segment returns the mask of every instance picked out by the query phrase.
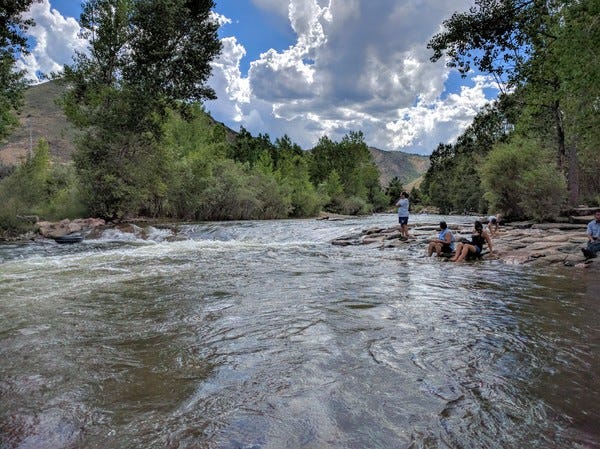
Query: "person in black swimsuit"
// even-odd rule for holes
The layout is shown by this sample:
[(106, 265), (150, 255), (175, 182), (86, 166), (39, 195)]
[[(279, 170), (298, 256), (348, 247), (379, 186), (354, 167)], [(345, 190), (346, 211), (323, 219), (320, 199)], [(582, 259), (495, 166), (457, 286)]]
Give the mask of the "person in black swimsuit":
[(484, 244), (488, 243), (489, 251), (490, 255), (493, 251), (491, 239), (488, 233), (484, 231), (482, 223), (479, 221), (475, 221), (473, 234), (470, 241), (458, 243), (454, 256), (449, 260), (453, 262), (460, 262), (469, 256), (477, 257), (481, 254)]

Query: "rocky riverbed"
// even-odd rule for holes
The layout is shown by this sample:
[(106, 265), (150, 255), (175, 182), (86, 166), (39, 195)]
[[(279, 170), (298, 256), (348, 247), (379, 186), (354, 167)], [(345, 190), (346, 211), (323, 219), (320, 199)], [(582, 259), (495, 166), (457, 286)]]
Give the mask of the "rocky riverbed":
[[(585, 260), (581, 251), (587, 242), (586, 233), (586, 223), (593, 217), (583, 217), (575, 223), (537, 223), (527, 222), (503, 224), (492, 238), (493, 246), (492, 252), (485, 248), (482, 261), (498, 260), (508, 264), (525, 264), (535, 266), (563, 266), (594, 269), (600, 271), (600, 258)], [(334, 239), (331, 243), (335, 245), (369, 245), (376, 249), (382, 250), (400, 247), (407, 248), (419, 255), (426, 256), (428, 242), (437, 236), (438, 231), (437, 226), (418, 222), (418, 215), (411, 219), (410, 239), (402, 239), (399, 226), (368, 228), (358, 233)], [(55, 238), (79, 232), (87, 238), (97, 238), (106, 228), (115, 228), (122, 232), (135, 234), (139, 238), (146, 236), (145, 227), (148, 223), (107, 223), (103, 220), (91, 218), (87, 219), (65, 220), (58, 222), (37, 222), (37, 232), (21, 237), (21, 241), (42, 238)], [(472, 225), (449, 225), (457, 240), (463, 237), (468, 239), (472, 231)], [(347, 217), (326, 214), (318, 219), (342, 220)], [(173, 226), (172, 239), (177, 239), (177, 227)]]
[[(539, 224), (525, 222), (502, 225), (492, 238), (493, 248), (492, 253), (485, 247), (482, 261), (499, 260), (507, 264), (525, 264), (535, 266), (549, 266), (553, 265), (595, 269), (600, 270), (600, 258), (585, 260), (581, 250), (587, 242), (585, 224), (557, 223), (543, 223)], [(379, 250), (392, 249), (398, 247), (408, 247), (415, 252), (426, 256), (428, 241), (437, 237), (438, 227), (413, 222), (410, 229), (411, 238), (403, 239), (400, 234), (399, 226), (366, 229), (359, 233), (332, 240), (333, 245), (370, 245)], [(457, 241), (462, 237), (469, 238), (472, 231), (472, 225), (455, 227), (450, 227)]]

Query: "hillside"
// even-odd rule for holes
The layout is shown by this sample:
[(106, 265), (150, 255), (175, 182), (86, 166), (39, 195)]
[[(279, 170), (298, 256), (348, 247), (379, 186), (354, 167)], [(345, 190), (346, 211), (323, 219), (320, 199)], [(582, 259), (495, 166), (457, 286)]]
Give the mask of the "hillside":
[(64, 88), (61, 84), (55, 81), (51, 81), (31, 87), (25, 91), (24, 106), (18, 115), (21, 126), (16, 128), (6, 141), (0, 144), (0, 162), (7, 165), (13, 165), (26, 156), (30, 148), (30, 142), (34, 147), (40, 138), (45, 138), (49, 144), (51, 157), (56, 161), (63, 162), (70, 160), (74, 148), (73, 141), (76, 135), (75, 130), (69, 123), (56, 102)]
[(405, 188), (409, 189), (427, 170), (430, 162), (428, 156), (423, 156), (396, 151), (385, 151), (372, 147), (368, 147), (381, 174), (380, 181), (382, 186), (385, 188), (394, 177), (398, 177), (403, 184)]
[[(66, 119), (61, 109), (56, 103), (65, 87), (56, 81), (51, 81), (31, 87), (25, 92), (25, 104), (19, 115), (21, 126), (16, 128), (6, 141), (0, 143), (0, 162), (6, 165), (13, 165), (26, 156), (30, 148), (30, 142), (34, 147), (39, 138), (45, 138), (49, 143), (50, 153), (53, 160), (64, 163), (70, 161), (74, 148), (73, 142), (76, 136), (76, 132)], [(369, 149), (381, 173), (381, 185), (385, 188), (396, 175), (406, 187), (412, 184), (425, 173), (429, 165), (429, 157), (399, 152), (384, 151), (370, 146)], [(235, 136), (236, 132), (228, 128), (228, 134)]]

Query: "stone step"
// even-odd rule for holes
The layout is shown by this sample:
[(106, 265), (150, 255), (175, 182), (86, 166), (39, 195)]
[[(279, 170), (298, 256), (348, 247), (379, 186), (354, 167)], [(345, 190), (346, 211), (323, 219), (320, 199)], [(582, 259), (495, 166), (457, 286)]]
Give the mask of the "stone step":
[[(572, 217), (573, 216), (593, 216), (595, 211), (599, 208), (597, 207), (579, 206), (580, 207), (573, 208), (562, 212), (561, 215)], [(588, 220), (589, 221), (592, 219)]]
[(569, 216), (569, 221), (572, 223), (581, 224), (585, 224), (587, 225), (590, 221), (594, 219), (594, 215), (584, 215), (580, 216)]

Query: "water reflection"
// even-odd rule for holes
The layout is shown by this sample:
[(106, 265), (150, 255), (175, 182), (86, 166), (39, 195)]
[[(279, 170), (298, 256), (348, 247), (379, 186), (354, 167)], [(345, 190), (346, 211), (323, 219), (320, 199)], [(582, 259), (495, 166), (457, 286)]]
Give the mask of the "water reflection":
[(189, 240), (139, 245), (126, 242), (39, 254), (35, 249), (13, 247), (0, 265), (0, 393), (3, 405), (0, 411), (1, 448), (391, 448), (525, 448), (594, 447), (600, 445), (598, 399), (598, 280), (581, 273), (573, 280), (563, 272), (548, 273), (497, 264), (449, 264), (417, 257), (402, 249), (381, 251), (370, 247), (339, 248), (329, 245), (327, 236), (342, 235), (371, 223), (358, 221), (345, 224), (307, 221), (263, 222), (190, 227)]

